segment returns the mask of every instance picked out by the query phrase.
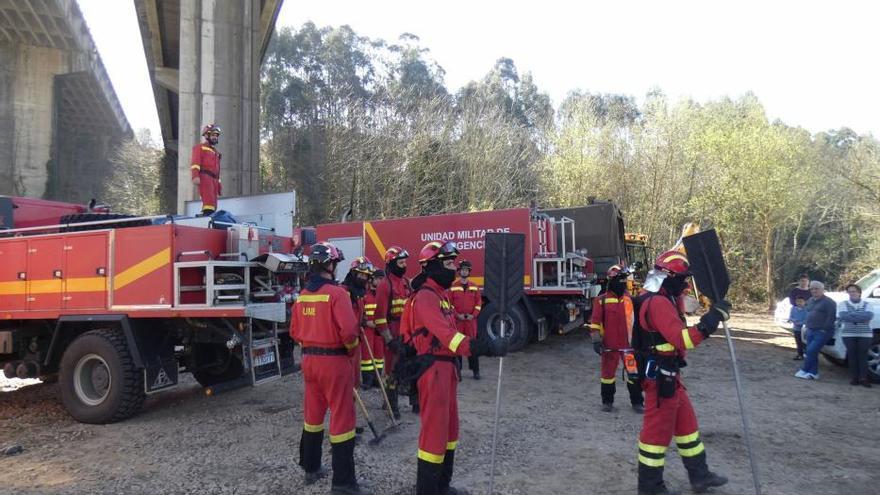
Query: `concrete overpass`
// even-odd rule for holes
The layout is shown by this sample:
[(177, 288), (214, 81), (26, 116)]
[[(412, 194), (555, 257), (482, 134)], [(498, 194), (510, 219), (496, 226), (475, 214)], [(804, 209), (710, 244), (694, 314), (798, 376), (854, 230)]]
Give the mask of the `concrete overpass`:
[(171, 158), (166, 162), (165, 179), (168, 203), (176, 203), (178, 212), (183, 212), (183, 202), (196, 197), (190, 181), (190, 149), (200, 138), (200, 129), (205, 123), (215, 122), (224, 129), (220, 145), (224, 194), (228, 196), (259, 192), (259, 79), (260, 67), (283, 0), (134, 0), (160, 122), (164, 146)]
[(75, 0), (0, 0), (0, 194), (22, 195), (82, 202), (100, 195), (102, 186), (113, 170), (108, 158), (122, 139), (131, 136), (131, 130)]

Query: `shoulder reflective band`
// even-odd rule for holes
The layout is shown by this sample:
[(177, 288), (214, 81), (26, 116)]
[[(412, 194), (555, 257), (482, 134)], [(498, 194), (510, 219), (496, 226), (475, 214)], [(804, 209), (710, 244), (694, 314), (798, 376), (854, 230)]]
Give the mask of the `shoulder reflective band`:
[(307, 295), (300, 295), (297, 299), (298, 302), (310, 303), (313, 302), (329, 302), (330, 296), (329, 294), (309, 294)]

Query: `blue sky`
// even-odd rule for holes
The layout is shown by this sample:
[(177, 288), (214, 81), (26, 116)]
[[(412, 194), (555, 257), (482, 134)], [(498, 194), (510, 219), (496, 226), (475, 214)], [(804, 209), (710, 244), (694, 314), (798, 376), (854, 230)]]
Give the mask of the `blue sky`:
[[(445, 69), (447, 86), (454, 89), (485, 74), (500, 56), (512, 57), (521, 73), (532, 72), (537, 84), (558, 104), (570, 89), (628, 94), (640, 97), (656, 86), (672, 98), (691, 97), (701, 101), (753, 91), (764, 104), (769, 116), (814, 132), (845, 126), (880, 137), (880, 70), (878, 66), (880, 3), (847, 0), (817, 2), (784, 0), (723, 2), (689, 1), (658, 2), (654, 1), (561, 2), (553, 0), (525, 3), (449, 0), (441, 3), (392, 0), (373, 2), (354, 1), (296, 2), (287, 0), (279, 17), (279, 25), (297, 26), (310, 19), (320, 26), (349, 24), (358, 34), (393, 40), (406, 31), (418, 35), (434, 59)], [(158, 124), (133, 5), (131, 0), (78, 0), (132, 128), (149, 128), (158, 140)]]

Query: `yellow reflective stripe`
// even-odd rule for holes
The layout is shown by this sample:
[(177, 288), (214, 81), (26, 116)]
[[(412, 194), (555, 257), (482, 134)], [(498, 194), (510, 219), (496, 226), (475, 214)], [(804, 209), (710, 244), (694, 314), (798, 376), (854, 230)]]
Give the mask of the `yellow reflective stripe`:
[(324, 424), (313, 425), (306, 423), (304, 423), (304, 425), (303, 429), (308, 432), (314, 433), (321, 432), (324, 430)]
[(297, 301), (302, 302), (310, 303), (311, 302), (329, 302), (330, 296), (329, 294), (309, 294), (305, 295), (300, 295), (297, 299)]
[(476, 291), (480, 290), (478, 288), (474, 286), (472, 286), (468, 287), (468, 290), (471, 291)]
[(365, 304), (365, 309), (375, 309), (377, 306), (377, 304), (373, 303), (369, 304)]
[(661, 344), (654, 346), (655, 350), (664, 352), (667, 351), (675, 351), (675, 347), (672, 344), (668, 343), (663, 343), (665, 344)]
[(201, 166), (197, 164), (193, 164), (192, 166), (191, 164), (191, 169), (195, 169), (200, 170)]
[(205, 146), (201, 146), (201, 149), (205, 151), (209, 151), (214, 152), (214, 149), (210, 147)]
[(604, 384), (613, 384), (616, 382), (616, 378), (600, 378), (601, 383)]
[(455, 450), (457, 446), (457, 440), (455, 441), (447, 442), (447, 450)]
[(406, 301), (406, 299), (404, 298), (402, 299), (395, 299), (391, 301), (391, 304), (394, 305), (401, 305), (405, 303)]
[(378, 253), (384, 253), (387, 251), (383, 243), (373, 227), (370, 222), (364, 222), (364, 230), (371, 241), (376, 248)]
[(206, 204), (204, 205), (203, 206), (203, 210), (215, 210), (215, 206), (214, 205), (210, 205)]
[(446, 300), (440, 302), (440, 304), (441, 308), (448, 309), (450, 308), (450, 305)]
[(369, 316), (373, 316), (375, 313), (375, 311), (365, 311), (365, 315)]
[(107, 278), (103, 277), (88, 277), (86, 278), (77, 278), (67, 279), (65, 282), (65, 292), (92, 292), (107, 291)]
[(685, 349), (692, 349), (695, 347), (689, 333), (689, 328), (684, 328), (682, 331), (682, 336), (685, 347)]
[(605, 299), (600, 299), (600, 303), (604, 304), (609, 303), (616, 303), (620, 302), (620, 299), (616, 298), (603, 298)]
[(701, 441), (696, 447), (684, 449), (678, 447), (678, 451), (681, 457), (693, 457), (703, 453), (705, 449), (704, 445)]
[(448, 347), (452, 352), (456, 352), (460, 344), (464, 339), (465, 335), (459, 332), (457, 332), (453, 338), (452, 338)]
[(670, 262), (670, 261), (678, 259), (678, 260), (682, 260), (686, 263), (688, 263), (688, 261), (686, 257), (680, 254), (673, 254), (663, 259), (663, 262)]
[(359, 345), (359, 340), (360, 339), (356, 338), (351, 342), (349, 343), (345, 343), (344, 345), (346, 349), (350, 350)]
[(455, 286), (451, 288), (450, 291), (456, 292), (461, 291), (463, 292), (464, 290), (464, 288), (460, 286)]
[(50, 279), (48, 280), (33, 280), (28, 282), (28, 293), (34, 294), (60, 293), (62, 290), (62, 279)]
[(0, 295), (27, 294), (27, 281), (12, 281), (10, 282), (0, 282)]
[(638, 444), (639, 449), (649, 453), (661, 454), (665, 454), (668, 447), (664, 446), (648, 444), (642, 443), (641, 440)]
[(445, 453), (440, 455), (430, 453), (420, 449), (418, 451), (418, 459), (419, 459), (435, 464), (442, 464), (444, 460)]
[(330, 435), (330, 443), (341, 443), (353, 439), (355, 436), (355, 429), (350, 431), (342, 434), (336, 435)]
[(589, 326), (591, 329), (600, 330), (601, 332), (602, 328), (602, 324), (600, 323), (590, 323)]
[(375, 324), (380, 325), (385, 324), (387, 323), (387, 319), (383, 318), (379, 318), (381, 319), (375, 319), (374, 322)]
[(699, 438), (699, 431), (696, 431), (690, 434), (682, 436), (674, 436), (674, 441), (677, 443), (689, 443), (695, 441)]
[[(146, 275), (165, 266), (171, 262), (171, 248), (166, 248), (143, 260), (121, 272), (115, 275), (113, 282), (113, 286), (114, 290), (118, 290)], [(209, 205), (205, 205), (202, 209), (214, 209)]]
[(665, 464), (665, 458), (655, 459), (644, 456), (640, 454), (638, 457), (639, 464), (640, 463), (650, 467), (663, 467)]
[(478, 305), (477, 307), (476, 305), (474, 309), (478, 311), (481, 310), (481, 306)]

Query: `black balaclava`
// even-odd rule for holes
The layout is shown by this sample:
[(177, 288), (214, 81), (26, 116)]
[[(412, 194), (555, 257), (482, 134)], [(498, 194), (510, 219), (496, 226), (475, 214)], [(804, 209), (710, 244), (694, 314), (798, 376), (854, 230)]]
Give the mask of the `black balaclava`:
[(398, 260), (394, 260), (386, 265), (386, 271), (391, 273), (398, 277), (402, 277), (406, 272), (406, 268), (398, 266), (397, 261)]
[(687, 277), (679, 276), (667, 276), (663, 281), (662, 286), (665, 290), (667, 294), (674, 297), (678, 297), (687, 287)]
[(434, 280), (439, 285), (445, 289), (451, 287), (456, 277), (456, 268), (448, 269), (443, 266), (443, 261), (434, 259), (428, 262), (426, 265), (424, 270), (428, 277)]
[(626, 278), (616, 277), (608, 280), (608, 290), (621, 297), (627, 289)]

